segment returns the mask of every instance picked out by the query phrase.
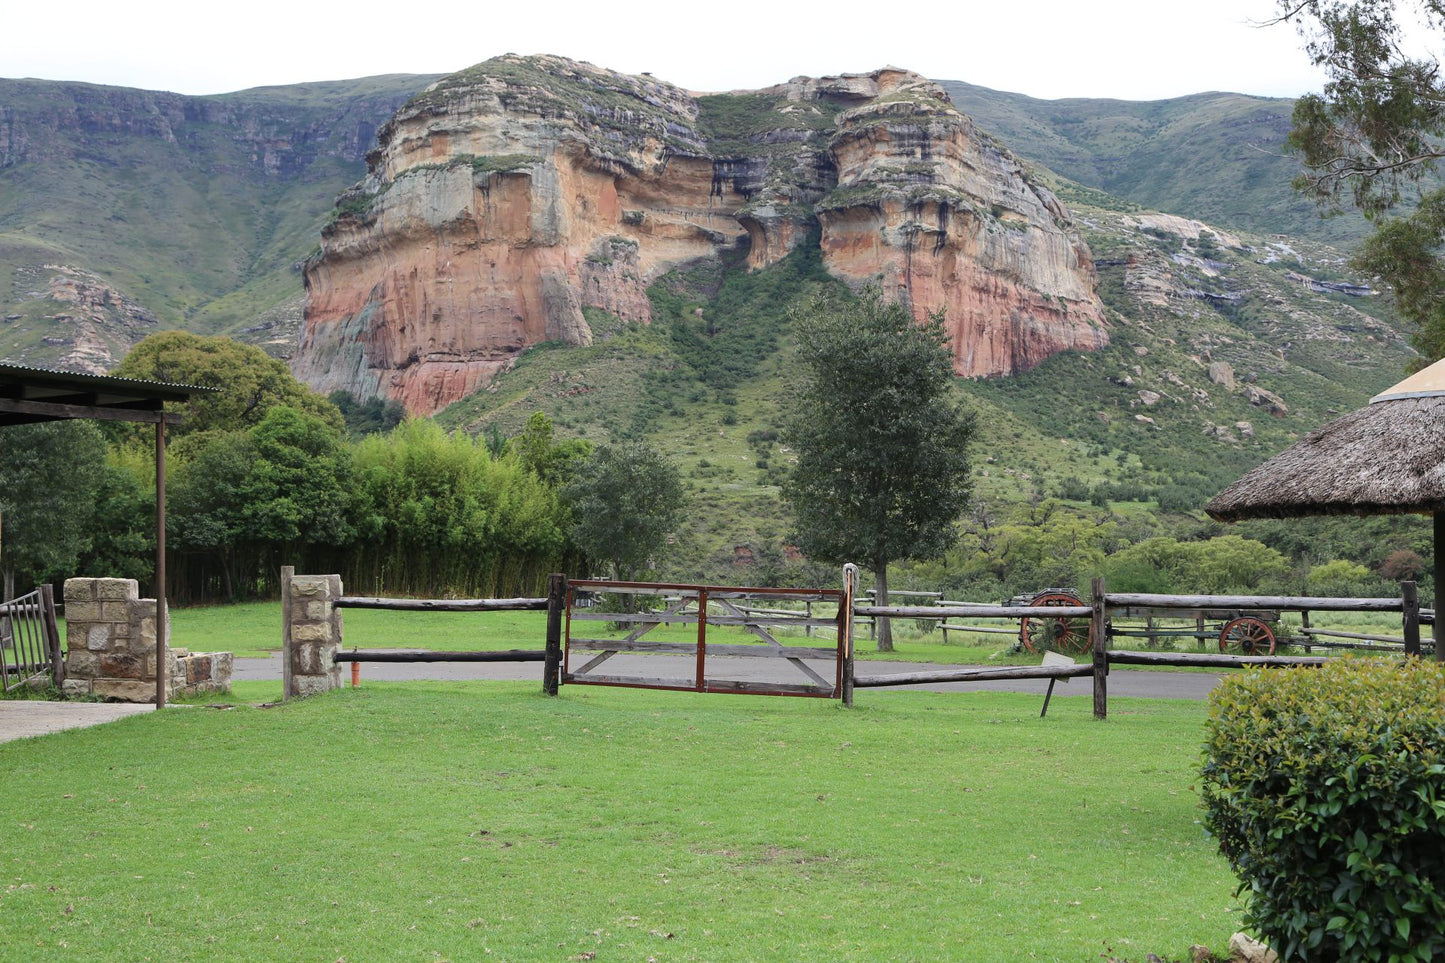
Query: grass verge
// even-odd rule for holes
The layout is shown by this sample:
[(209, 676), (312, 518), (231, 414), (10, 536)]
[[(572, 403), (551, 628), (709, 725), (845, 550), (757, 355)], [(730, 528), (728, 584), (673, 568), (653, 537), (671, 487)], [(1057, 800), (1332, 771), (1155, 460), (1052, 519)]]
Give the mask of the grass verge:
[(528, 682), (374, 684), (263, 710), (179, 707), (97, 728), (0, 745), (0, 772), (10, 801), (0, 902), (0, 959), (496, 960), (1097, 960), (1108, 947), (1119, 958), (1184, 958), (1193, 942), (1221, 949), (1238, 924), (1232, 876), (1198, 825), (1193, 781), (1205, 710), (1203, 704), (1121, 699), (1107, 724), (1091, 722), (1089, 698), (1058, 697), (1047, 719), (1037, 718), (1037, 697), (1002, 694), (883, 693), (853, 711), (811, 700), (706, 698), (674, 693), (574, 688), (549, 701)]

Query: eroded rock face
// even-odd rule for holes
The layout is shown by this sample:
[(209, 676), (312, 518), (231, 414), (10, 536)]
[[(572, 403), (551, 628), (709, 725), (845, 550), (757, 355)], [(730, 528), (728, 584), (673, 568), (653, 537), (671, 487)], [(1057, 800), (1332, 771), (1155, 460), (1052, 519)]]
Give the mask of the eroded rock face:
[(432, 412), (484, 385), (526, 348), (543, 341), (589, 344), (588, 308), (634, 324), (652, 320), (646, 286), (675, 266), (738, 249), (754, 270), (775, 263), (798, 245), (819, 238), (828, 270), (856, 287), (876, 282), (920, 317), (945, 309), (961, 375), (1010, 374), (1061, 350), (1095, 348), (1108, 342), (1088, 252), (1053, 195), (1030, 182), (1016, 159), (978, 134), (935, 84), (896, 68), (820, 80), (802, 78), (762, 91), (697, 97), (648, 76), (629, 76), (558, 58), (508, 55), (443, 79), (405, 106), (379, 132), (366, 179), (338, 200), (338, 216), (323, 234), (322, 252), (307, 263), (307, 317), (293, 369), (316, 388), (401, 400), (412, 412)]

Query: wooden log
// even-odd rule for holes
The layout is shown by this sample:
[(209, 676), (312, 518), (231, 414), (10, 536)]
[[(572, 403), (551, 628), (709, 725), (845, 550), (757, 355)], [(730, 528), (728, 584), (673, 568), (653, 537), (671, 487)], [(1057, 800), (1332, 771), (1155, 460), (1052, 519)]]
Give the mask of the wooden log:
[(333, 663), (352, 662), (406, 663), (429, 662), (546, 662), (548, 655), (545, 650), (459, 651), (453, 652), (421, 650), (355, 650), (339, 651), (333, 655)]
[(1239, 609), (1213, 608), (1191, 609), (1186, 608), (1131, 605), (1117, 605), (1110, 603), (1108, 607), (1108, 617), (1113, 620), (1146, 618), (1150, 617), (1166, 619), (1193, 619), (1203, 633), (1203, 621), (1229, 621), (1246, 614), (1267, 622), (1277, 621), (1280, 615), (1279, 610), (1263, 609)]
[(1106, 583), (1104, 577), (1094, 577), (1091, 582), (1091, 615), (1090, 627), (1092, 642), (1093, 712), (1095, 720), (1107, 719), (1107, 678), (1109, 667), (1107, 646), (1108, 636)]
[[(699, 615), (694, 611), (685, 612), (617, 613), (573, 612), (572, 621), (600, 621), (620, 624), (655, 624), (692, 625), (698, 623)], [(836, 624), (836, 619), (809, 618), (799, 613), (794, 617), (756, 617), (745, 615), (708, 615), (706, 621), (712, 626), (747, 626), (833, 628)]]
[(856, 685), (854, 635), (854, 608), (859, 585), (859, 569), (854, 563), (846, 563), (843, 569), (844, 596), (838, 610), (838, 637), (843, 659), (841, 686), (841, 699), (845, 707), (851, 708), (854, 703), (854, 692)]
[(1146, 606), (1160, 608), (1215, 609), (1219, 608), (1249, 610), (1269, 609), (1294, 611), (1305, 609), (1332, 611), (1401, 611), (1401, 600), (1397, 598), (1345, 598), (1266, 596), (1186, 595), (1167, 595), (1136, 593), (1110, 593), (1106, 601), (1108, 606)]
[(378, 609), (405, 611), (442, 611), (459, 612), (547, 610), (549, 600), (545, 598), (479, 599), (420, 599), (344, 596), (336, 598), (333, 604), (339, 608)]
[(1317, 636), (1359, 640), (1372, 642), (1391, 643), (1398, 645), (1404, 645), (1406, 640), (1402, 637), (1384, 636), (1374, 636), (1366, 634), (1344, 632), (1311, 628), (1301, 628), (1301, 633), (1312, 637)]
[(1252, 665), (1265, 666), (1319, 666), (1329, 661), (1328, 657), (1272, 656), (1253, 656), (1201, 653), (1144, 652), (1116, 650), (1107, 653), (1108, 662), (1118, 664), (1193, 667), (1212, 667), (1235, 668)]
[(991, 626), (979, 626), (955, 624), (944, 624), (939, 627), (945, 631), (955, 631), (967, 633), (988, 634), (1000, 634), (1017, 636), (1019, 631), (1017, 628), (1006, 628)]
[(562, 652), (561, 644), (563, 612), (566, 606), (567, 592), (567, 580), (564, 574), (554, 573), (549, 576), (547, 619), (544, 644), (545, 657), (543, 675), (544, 693), (554, 698), (559, 693)]
[(1092, 610), (1090, 606), (1010, 606), (981, 604), (977, 605), (943, 607), (891, 606), (887, 607), (856, 605), (852, 609), (855, 616), (876, 616), (898, 618), (927, 618), (931, 619), (976, 618), (1019, 619), (1025, 617), (1080, 618), (1090, 617)]
[(910, 685), (958, 682), (978, 682), (1029, 679), (1053, 679), (1089, 676), (1094, 670), (1090, 663), (1070, 666), (1041, 666), (965, 667), (941, 670), (925, 670), (876, 676), (854, 676), (853, 685), (857, 688), (874, 688)]
[[(708, 644), (707, 654), (737, 657), (779, 658), (801, 658), (834, 660), (837, 656), (836, 648), (801, 646), (771, 646), (763, 643), (745, 644)], [(696, 654), (696, 644), (692, 642), (660, 642), (644, 640), (590, 639), (573, 638), (570, 643), (573, 649), (585, 651), (602, 651), (684, 655), (691, 656)]]

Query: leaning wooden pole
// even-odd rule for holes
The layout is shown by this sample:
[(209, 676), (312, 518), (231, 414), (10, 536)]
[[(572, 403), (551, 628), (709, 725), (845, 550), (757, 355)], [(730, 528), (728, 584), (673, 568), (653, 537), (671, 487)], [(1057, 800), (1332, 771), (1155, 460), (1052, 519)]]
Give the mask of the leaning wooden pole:
[(1101, 577), (1093, 577), (1091, 585), (1091, 631), (1093, 662), (1093, 673), (1094, 717), (1100, 720), (1107, 719), (1107, 685), (1108, 665), (1105, 598), (1106, 594), (1105, 578)]
[(567, 580), (565, 574), (556, 573), (549, 575), (544, 670), (544, 694), (554, 697), (559, 693), (561, 658), (562, 621), (567, 591)]

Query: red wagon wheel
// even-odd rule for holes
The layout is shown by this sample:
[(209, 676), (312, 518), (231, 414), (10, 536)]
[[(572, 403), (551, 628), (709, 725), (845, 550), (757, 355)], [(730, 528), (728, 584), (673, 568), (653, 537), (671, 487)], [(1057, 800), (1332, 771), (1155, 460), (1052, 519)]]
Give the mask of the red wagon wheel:
[(1252, 617), (1240, 617), (1226, 623), (1221, 632), (1219, 642), (1221, 652), (1227, 652), (1232, 648), (1245, 655), (1275, 654), (1276, 637), (1268, 625), (1262, 620)]
[[(1021, 619), (1020, 642), (1028, 652), (1053, 651), (1063, 653), (1082, 653), (1091, 649), (1090, 620), (1067, 617), (1053, 618), (1032, 616)], [(1070, 592), (1042, 593), (1031, 602), (1030, 606), (1078, 606), (1084, 603)]]

